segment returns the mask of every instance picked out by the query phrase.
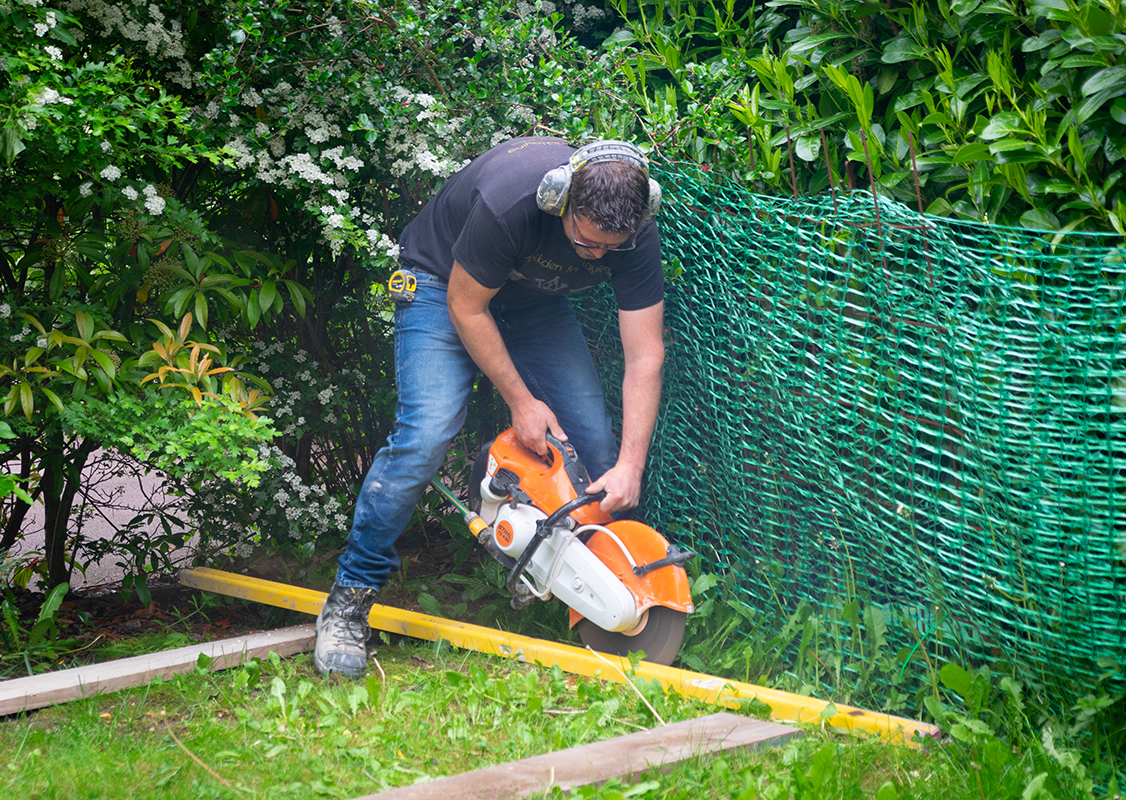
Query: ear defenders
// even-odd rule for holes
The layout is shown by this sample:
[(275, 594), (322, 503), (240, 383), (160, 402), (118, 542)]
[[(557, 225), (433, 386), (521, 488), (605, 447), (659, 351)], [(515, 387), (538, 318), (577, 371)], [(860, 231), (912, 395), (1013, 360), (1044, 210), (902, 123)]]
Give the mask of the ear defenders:
[(620, 161), (632, 164), (642, 171), (649, 181), (649, 217), (657, 215), (661, 202), (662, 192), (656, 181), (650, 177), (648, 161), (639, 148), (630, 143), (617, 140), (604, 140), (591, 143), (581, 147), (572, 154), (567, 164), (550, 171), (543, 178), (537, 190), (537, 204), (540, 209), (555, 216), (562, 216), (566, 208), (573, 174), (590, 164), (608, 161)]

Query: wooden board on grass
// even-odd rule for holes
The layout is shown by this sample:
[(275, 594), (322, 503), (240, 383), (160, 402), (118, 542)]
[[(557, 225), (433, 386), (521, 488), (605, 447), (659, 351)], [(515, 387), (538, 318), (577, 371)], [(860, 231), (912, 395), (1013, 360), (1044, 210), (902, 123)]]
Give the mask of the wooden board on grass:
[(169, 676), (194, 670), (201, 654), (211, 659), (210, 669), (222, 669), (240, 665), (255, 657), (262, 658), (272, 651), (282, 656), (311, 651), (315, 645), (314, 624), (307, 624), (102, 663), (0, 682), (0, 716), (62, 703), (146, 684), (158, 676)]
[(356, 800), (512, 800), (517, 798), (544, 797), (555, 785), (566, 791), (573, 787), (604, 782), (613, 778), (635, 779), (651, 768), (669, 769), (677, 763), (699, 756), (713, 755), (736, 749), (756, 750), (779, 745), (802, 733), (796, 728), (724, 712), (599, 742), (365, 796)]

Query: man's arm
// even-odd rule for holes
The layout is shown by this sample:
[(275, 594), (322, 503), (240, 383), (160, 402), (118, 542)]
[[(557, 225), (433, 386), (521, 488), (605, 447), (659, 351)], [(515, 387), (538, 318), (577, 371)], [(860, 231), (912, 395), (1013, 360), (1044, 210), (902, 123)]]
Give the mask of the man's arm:
[(619, 459), (614, 467), (588, 488), (589, 493), (605, 490), (608, 496), (599, 504), (604, 511), (611, 512), (633, 508), (639, 502), (641, 480), (646, 462), (649, 445), (655, 428), (660, 399), (664, 356), (663, 333), (663, 302), (647, 308), (633, 311), (619, 311), (619, 322), (625, 361), (625, 372), (623, 380), (623, 434)]
[(548, 430), (560, 440), (566, 441), (566, 436), (550, 408), (531, 394), (514, 365), (488, 307), (490, 301), (499, 290), (485, 287), (468, 274), (456, 260), (451, 273), (447, 295), (450, 317), (468, 353), (501, 394), (511, 411), (513, 427), (520, 442), (542, 456), (549, 454), (544, 436)]

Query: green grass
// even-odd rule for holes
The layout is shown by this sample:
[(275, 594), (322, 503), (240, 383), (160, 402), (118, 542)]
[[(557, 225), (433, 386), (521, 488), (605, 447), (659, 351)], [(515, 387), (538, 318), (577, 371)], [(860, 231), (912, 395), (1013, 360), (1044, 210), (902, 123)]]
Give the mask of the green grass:
[[(386, 681), (376, 673), (359, 682), (323, 680), (313, 673), (310, 656), (267, 660), (221, 673), (201, 667), (189, 674), (141, 688), (12, 717), (0, 723), (0, 747), (8, 764), (0, 772), (0, 798), (111, 798), (352, 797), (613, 737), (658, 724), (641, 694), (667, 723), (715, 712), (714, 707), (661, 692), (656, 685), (637, 680), (634, 689), (438, 645), (403, 641), (377, 648)], [(666, 773), (646, 774), (628, 786), (618, 781), (565, 793), (556, 788), (546, 797), (617, 798), (873, 798), (892, 800), (909, 797), (978, 800), (1088, 797), (1067, 765), (1030, 741), (1004, 742), (989, 733), (968, 729), (951, 738), (914, 749), (855, 738), (809, 725), (803, 738), (763, 752), (697, 758)]]
[[(202, 669), (166, 682), (0, 721), (0, 749), (7, 757), (7, 772), (0, 768), (0, 798), (352, 797), (608, 738), (658, 724), (638, 692), (669, 722), (708, 714), (716, 709), (663, 693), (658, 686), (636, 680), (636, 690), (435, 645), (386, 640), (376, 649), (388, 679), (354, 683), (322, 680), (313, 672), (309, 656), (275, 659), (219, 674)], [(945, 738), (917, 750), (849, 737), (831, 729), (807, 726), (804, 738), (762, 753), (702, 757), (663, 774), (546, 796), (593, 798), (846, 798), (971, 800), (1114, 797), (1119, 790), (1126, 737), (1126, 698), (1104, 685), (1088, 686), (1073, 707), (1060, 707), (1058, 686), (1029, 684), (983, 666), (965, 670), (923, 649), (895, 653), (859, 603), (848, 621), (863, 644), (860, 659), (840, 650), (832, 604), (781, 614), (742, 605), (729, 579), (693, 574), (696, 601), (680, 666), (843, 703), (938, 721)], [(418, 602), (426, 611), (550, 639), (568, 639), (565, 613), (559, 604), (537, 604), (515, 615), (491, 562), (466, 574), (398, 575), (387, 591)], [(205, 595), (156, 636), (91, 649), (84, 657), (120, 657), (188, 644), (180, 630), (187, 616), (210, 616), (229, 600)]]

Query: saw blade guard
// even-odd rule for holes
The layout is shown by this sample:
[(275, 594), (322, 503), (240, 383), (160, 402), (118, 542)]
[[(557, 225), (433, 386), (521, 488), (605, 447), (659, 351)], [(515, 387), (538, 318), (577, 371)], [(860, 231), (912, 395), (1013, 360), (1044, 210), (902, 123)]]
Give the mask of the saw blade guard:
[[(629, 591), (635, 600), (638, 615), (655, 606), (663, 606), (688, 614), (694, 611), (688, 575), (679, 560), (685, 560), (693, 554), (680, 552), (653, 528), (633, 520), (617, 520), (602, 526), (590, 526), (595, 529), (586, 543), (587, 549), (599, 559)], [(584, 616), (572, 607), (570, 613), (570, 624), (573, 628)]]

